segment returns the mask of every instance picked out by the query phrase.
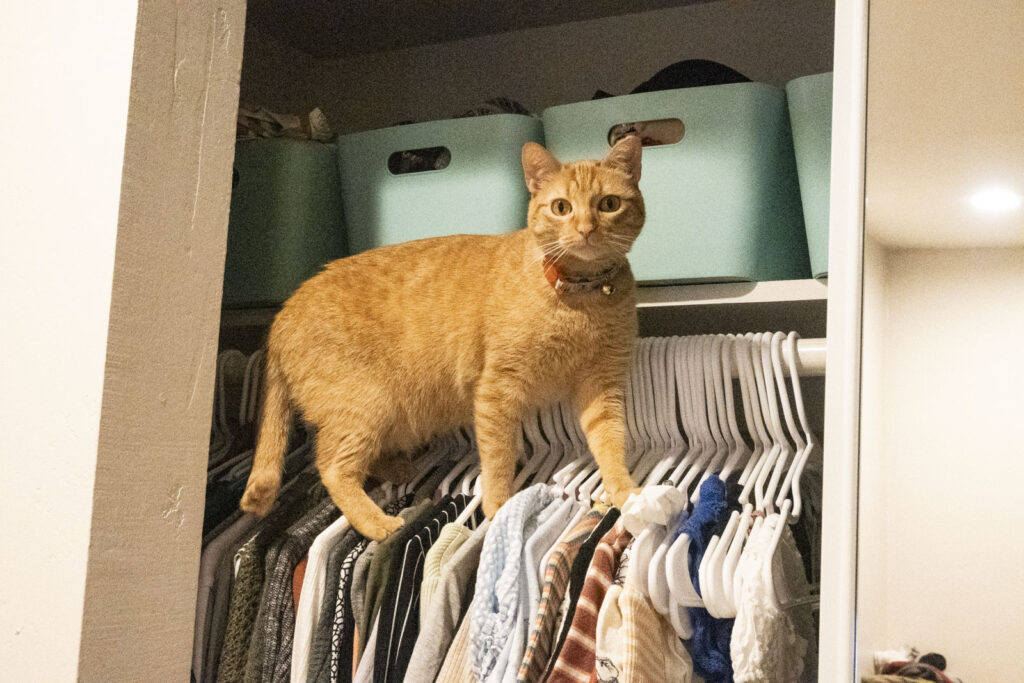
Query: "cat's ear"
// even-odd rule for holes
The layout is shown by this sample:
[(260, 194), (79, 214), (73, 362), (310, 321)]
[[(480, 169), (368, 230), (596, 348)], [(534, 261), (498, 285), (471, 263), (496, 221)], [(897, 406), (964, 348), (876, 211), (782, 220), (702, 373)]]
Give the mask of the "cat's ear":
[(542, 146), (533, 142), (527, 142), (522, 148), (522, 161), (526, 184), (531, 195), (535, 195), (549, 178), (558, 172), (561, 166), (557, 159), (547, 150)]
[(634, 183), (639, 183), (641, 172), (641, 158), (642, 144), (640, 138), (635, 135), (627, 135), (616, 142), (604, 160), (607, 165), (620, 169), (630, 176)]

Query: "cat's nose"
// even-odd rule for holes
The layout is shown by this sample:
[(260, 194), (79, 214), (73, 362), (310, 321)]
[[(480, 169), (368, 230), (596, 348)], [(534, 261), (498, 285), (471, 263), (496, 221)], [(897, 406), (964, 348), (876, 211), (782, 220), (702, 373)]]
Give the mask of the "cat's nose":
[(578, 225), (577, 230), (582, 237), (583, 237), (584, 241), (588, 241), (590, 237), (593, 233), (596, 227), (593, 224), (585, 223), (582, 224)]

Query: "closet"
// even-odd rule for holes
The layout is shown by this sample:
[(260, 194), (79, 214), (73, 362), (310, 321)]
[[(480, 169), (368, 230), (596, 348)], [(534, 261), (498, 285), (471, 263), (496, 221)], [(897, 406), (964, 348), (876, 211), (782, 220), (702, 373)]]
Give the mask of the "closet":
[[(493, 97), (511, 97), (536, 113), (550, 106), (588, 100), (596, 90), (623, 94), (664, 66), (681, 59), (712, 58), (756, 80), (781, 86), (797, 77), (834, 70), (834, 53), (853, 49), (853, 30), (839, 37), (852, 45), (836, 46), (836, 7), (830, 3), (794, 2), (748, 5), (725, 2), (697, 3), (638, 3), (627, 8), (582, 4), (574, 14), (532, 2), (515, 15), (497, 13), (488, 3), (467, 4), (443, 17), (410, 4), (414, 16), (390, 16), (366, 6), (315, 10), (315, 2), (289, 8), (256, 1), (249, 5), (240, 94), (243, 105), (300, 115), (317, 107), (340, 134), (387, 127), (398, 121), (444, 119)], [(820, 340), (819, 350), (834, 355), (830, 323), (834, 285), (811, 279), (741, 283), (644, 286), (639, 291), (640, 332), (643, 337), (790, 330), (807, 339)], [(843, 575), (822, 579), (822, 599), (831, 601), (821, 615), (821, 669), (828, 680), (849, 665), (849, 615), (842, 612)], [(225, 308), (222, 313), (220, 347), (252, 352), (258, 348), (276, 308)], [(828, 446), (837, 427), (828, 425), (824, 414), (826, 378), (820, 374), (803, 378), (810, 418)], [(854, 88), (853, 77), (836, 64), (838, 87)], [(842, 565), (833, 547), (831, 572)], [(397, 27), (395, 31), (377, 31), (382, 23)], [(841, 291), (844, 266), (838, 266)], [(828, 447), (826, 462), (837, 452)]]

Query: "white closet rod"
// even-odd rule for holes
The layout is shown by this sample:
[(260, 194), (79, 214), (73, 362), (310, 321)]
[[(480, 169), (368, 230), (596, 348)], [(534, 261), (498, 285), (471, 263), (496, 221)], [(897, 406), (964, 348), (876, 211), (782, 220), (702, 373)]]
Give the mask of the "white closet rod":
[[(801, 376), (824, 376), (826, 367), (826, 354), (827, 346), (825, 338), (797, 339), (797, 356), (796, 363), (798, 371)], [(784, 344), (782, 348), (786, 362), (785, 366), (788, 374), (788, 363), (790, 355), (788, 348)]]
[[(798, 373), (801, 377), (824, 376), (826, 364), (826, 351), (827, 347), (825, 338), (797, 339), (797, 357), (796, 361)], [(787, 345), (782, 345), (783, 361), (784, 374), (789, 375), (789, 368), (790, 353)], [(732, 371), (733, 377), (737, 376), (737, 368), (733, 366)]]

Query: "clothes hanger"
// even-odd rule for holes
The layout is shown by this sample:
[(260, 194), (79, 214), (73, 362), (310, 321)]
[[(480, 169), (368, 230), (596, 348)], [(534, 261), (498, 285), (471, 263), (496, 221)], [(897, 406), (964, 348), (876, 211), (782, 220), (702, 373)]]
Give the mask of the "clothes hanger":
[(660, 394), (662, 401), (662, 411), (659, 421), (668, 431), (670, 444), (667, 452), (660, 455), (658, 461), (647, 476), (645, 484), (651, 485), (663, 483), (679, 461), (683, 458), (689, 449), (689, 445), (680, 428), (680, 406), (676, 373), (677, 371), (675, 356), (680, 337), (661, 338), (660, 352), (655, 369), (655, 376), (664, 378)]
[(647, 484), (659, 484), (661, 477), (672, 464), (673, 456), (679, 452), (683, 442), (681, 434), (678, 430), (674, 394), (674, 379), (669, 373), (674, 371), (673, 366), (665, 361), (670, 339), (662, 337), (653, 340), (650, 359), (646, 369), (650, 375), (653, 388), (651, 396), (653, 408), (652, 420), (657, 434), (658, 442), (644, 462), (640, 463), (635, 474), (635, 480)]
[(770, 458), (758, 475), (756, 492), (756, 496), (761, 502), (760, 508), (770, 513), (775, 513), (774, 491), (770, 485), (769, 476), (777, 486), (778, 480), (775, 475), (778, 470), (777, 463), (787, 461), (793, 450), (781, 421), (780, 401), (785, 390), (785, 381), (780, 385), (776, 378), (775, 369), (772, 365), (771, 352), (772, 339), (775, 335), (765, 332), (761, 337), (760, 350), (770, 417), (769, 426), (776, 446), (773, 450), (774, 458)]
[[(704, 377), (703, 349), (707, 341), (707, 336), (701, 336), (696, 338), (689, 354), (691, 407), (697, 436), (702, 443), (701, 456), (694, 461), (677, 487), (695, 503), (699, 492), (698, 480), (708, 463), (717, 453), (717, 445), (712, 436), (708, 417), (706, 388)], [(690, 491), (691, 484), (694, 490)]]
[(707, 478), (720, 471), (724, 462), (731, 452), (731, 447), (726, 437), (728, 430), (723, 424), (725, 407), (720, 357), (722, 340), (722, 335), (709, 335), (704, 345), (702, 357), (704, 368), (706, 407), (709, 427), (714, 449), (696, 485), (692, 501), (696, 502), (700, 485)]
[[(679, 409), (678, 414), (688, 445), (675, 467), (668, 477), (669, 483), (679, 488), (679, 483), (690, 464), (699, 459), (703, 444), (699, 436), (695, 423), (691, 387), (694, 382), (690, 372), (689, 351), (695, 341), (694, 337), (673, 337), (670, 354), (675, 370), (675, 386)], [(666, 576), (667, 553), (672, 543), (671, 534), (666, 533), (652, 555), (648, 569), (648, 595), (659, 614), (667, 615), (672, 604), (669, 585)], [(679, 515), (668, 524), (669, 532), (674, 528)]]
[(557, 432), (565, 446), (566, 451), (562, 461), (551, 476), (551, 481), (562, 489), (564, 494), (574, 496), (575, 489), (570, 489), (570, 483), (580, 471), (587, 466), (587, 458), (586, 449), (581, 447), (576, 438), (573, 424), (576, 420), (575, 415), (567, 423), (562, 416), (562, 411), (566, 408), (562, 405), (551, 407), (552, 430)]
[(740, 497), (740, 502), (744, 504), (748, 501), (751, 493), (755, 494), (755, 510), (762, 510), (762, 499), (757, 497), (755, 485), (767, 463), (774, 460), (776, 444), (774, 435), (769, 427), (770, 417), (763, 364), (761, 362), (761, 333), (746, 335), (749, 367), (752, 378), (751, 408), (753, 412), (755, 425), (763, 442), (763, 449), (757, 461), (749, 473)]
[[(733, 336), (733, 356), (741, 391), (741, 402), (743, 409), (744, 422), (752, 445), (751, 452), (738, 478), (738, 482), (742, 485), (746, 484), (760, 459), (764, 449), (764, 441), (762, 437), (760, 421), (755, 412), (759, 413), (759, 403), (756, 397), (756, 390), (749, 350), (749, 341), (743, 336)], [(741, 502), (747, 502), (741, 493)]]
[[(659, 574), (664, 577), (664, 584), (659, 579), (655, 591), (660, 591), (662, 586), (667, 585), (670, 599), (677, 605), (682, 607), (703, 606), (703, 600), (694, 588), (689, 566), (688, 553), (691, 539), (685, 531), (672, 541), (662, 555), (661, 550), (666, 547), (664, 542), (657, 553)], [(704, 441), (704, 459), (696, 461), (678, 486), (686, 494), (689, 481), (693, 481), (701, 471), (703, 461), (714, 456), (715, 446), (710, 443), (710, 428), (704, 393), (703, 352), (709, 341), (706, 335), (695, 339), (688, 366), (690, 370), (691, 406), (696, 432)], [(653, 578), (648, 581), (654, 584)]]
[(739, 464), (750, 457), (751, 450), (741, 432), (738, 425), (734, 392), (733, 379), (735, 365), (735, 338), (731, 336), (724, 336), (721, 354), (722, 369), (728, 430), (731, 437), (730, 443), (733, 450), (722, 470), (722, 478), (727, 481)]
[(539, 410), (524, 417), (521, 428), (522, 433), (521, 440), (523, 444), (523, 456), (525, 460), (517, 478), (521, 483), (517, 490), (533, 476), (535, 482), (539, 481), (539, 476), (542, 466), (548, 465), (548, 457), (551, 451), (550, 445), (541, 433), (539, 426), (540, 412)]
[(681, 481), (690, 465), (701, 457), (704, 444), (698, 432), (693, 414), (691, 386), (694, 382), (690, 370), (688, 354), (693, 341), (693, 337), (679, 337), (674, 339), (672, 358), (675, 367), (676, 389), (679, 410), (678, 414), (688, 446), (668, 476), (670, 483), (678, 488)]
[[(688, 493), (690, 483), (694, 482), (717, 453), (718, 446), (712, 437), (708, 411), (708, 398), (706, 390), (704, 355), (710, 341), (709, 336), (703, 335), (695, 338), (691, 346), (688, 360), (690, 393), (690, 407), (696, 436), (702, 443), (702, 456), (694, 461), (678, 486), (684, 494)], [(703, 600), (693, 587), (693, 578), (690, 573), (688, 555), (690, 540), (689, 534), (684, 532), (672, 541), (664, 555), (664, 568), (662, 573), (665, 577), (671, 599), (679, 606), (703, 606)], [(695, 487), (694, 494), (690, 496), (691, 502), (697, 502), (699, 487)]]
[[(759, 401), (751, 399), (751, 393), (755, 391), (747, 339), (728, 334), (723, 347), (723, 374), (726, 379), (725, 384), (730, 427), (734, 432), (739, 459), (746, 458), (746, 464), (739, 477), (739, 483), (745, 482), (763, 449), (759, 426), (752, 405), (757, 406)], [(719, 613), (734, 615), (735, 611), (732, 594), (732, 576), (745, 541), (753, 506), (746, 503), (741, 511), (733, 511), (715, 550), (711, 555), (708, 569), (709, 583), (703, 590), (706, 602), (710, 594)], [(744, 420), (754, 448), (750, 449), (739, 432), (736, 420), (731, 379), (733, 366), (735, 367), (744, 409)], [(723, 470), (723, 478), (727, 479), (738, 461), (731, 458)]]
[[(792, 436), (795, 425), (792, 416), (785, 376), (780, 363), (780, 344), (785, 335), (781, 332), (776, 332), (764, 338), (764, 348), (768, 351), (765, 355), (769, 363), (766, 373), (771, 379), (769, 390), (772, 396), (773, 423), (778, 434), (781, 449), (770, 475), (764, 496), (769, 509), (775, 510), (775, 500), (784, 470), (787, 464), (791, 463), (790, 457), (797, 454), (792, 442)], [(782, 421), (784, 415), (787, 419), (787, 423), (790, 427), (788, 433)]]
[(799, 335), (795, 332), (789, 332), (785, 343), (788, 353), (787, 363), (789, 368), (798, 415), (805, 439), (805, 447), (788, 474), (780, 496), (784, 496), (791, 487), (793, 501), (792, 516), (793, 521), (799, 518), (802, 505), (800, 489), (800, 479), (809, 456), (820, 447), (820, 442), (811, 429), (807, 417), (803, 398), (798, 369), (799, 364), (797, 342)]
[[(733, 340), (724, 335), (718, 335), (712, 350), (712, 357), (714, 361), (713, 372), (716, 383), (720, 388), (719, 417), (721, 421), (721, 430), (728, 446), (728, 458), (718, 475), (723, 481), (727, 481), (738, 460), (745, 452), (746, 446), (736, 424), (735, 407), (732, 394), (732, 352)], [(730, 610), (730, 604), (725, 593), (723, 569), (726, 556), (740, 521), (740, 511), (733, 510), (727, 523), (721, 534), (713, 535), (703, 556), (699, 570), (701, 593), (709, 613), (718, 618), (725, 617)]]
[[(790, 441), (795, 444), (792, 449), (792, 457), (786, 470), (785, 481), (791, 481), (794, 470), (807, 444), (803, 435), (794, 418), (784, 370), (782, 366), (782, 344), (787, 336), (781, 332), (776, 332), (771, 338), (771, 359), (778, 385), (782, 410)], [(788, 494), (788, 488), (782, 479), (785, 460), (781, 458), (772, 475), (767, 494), (775, 499), (775, 504), (779, 506)], [(794, 388), (798, 379), (793, 377)]]

